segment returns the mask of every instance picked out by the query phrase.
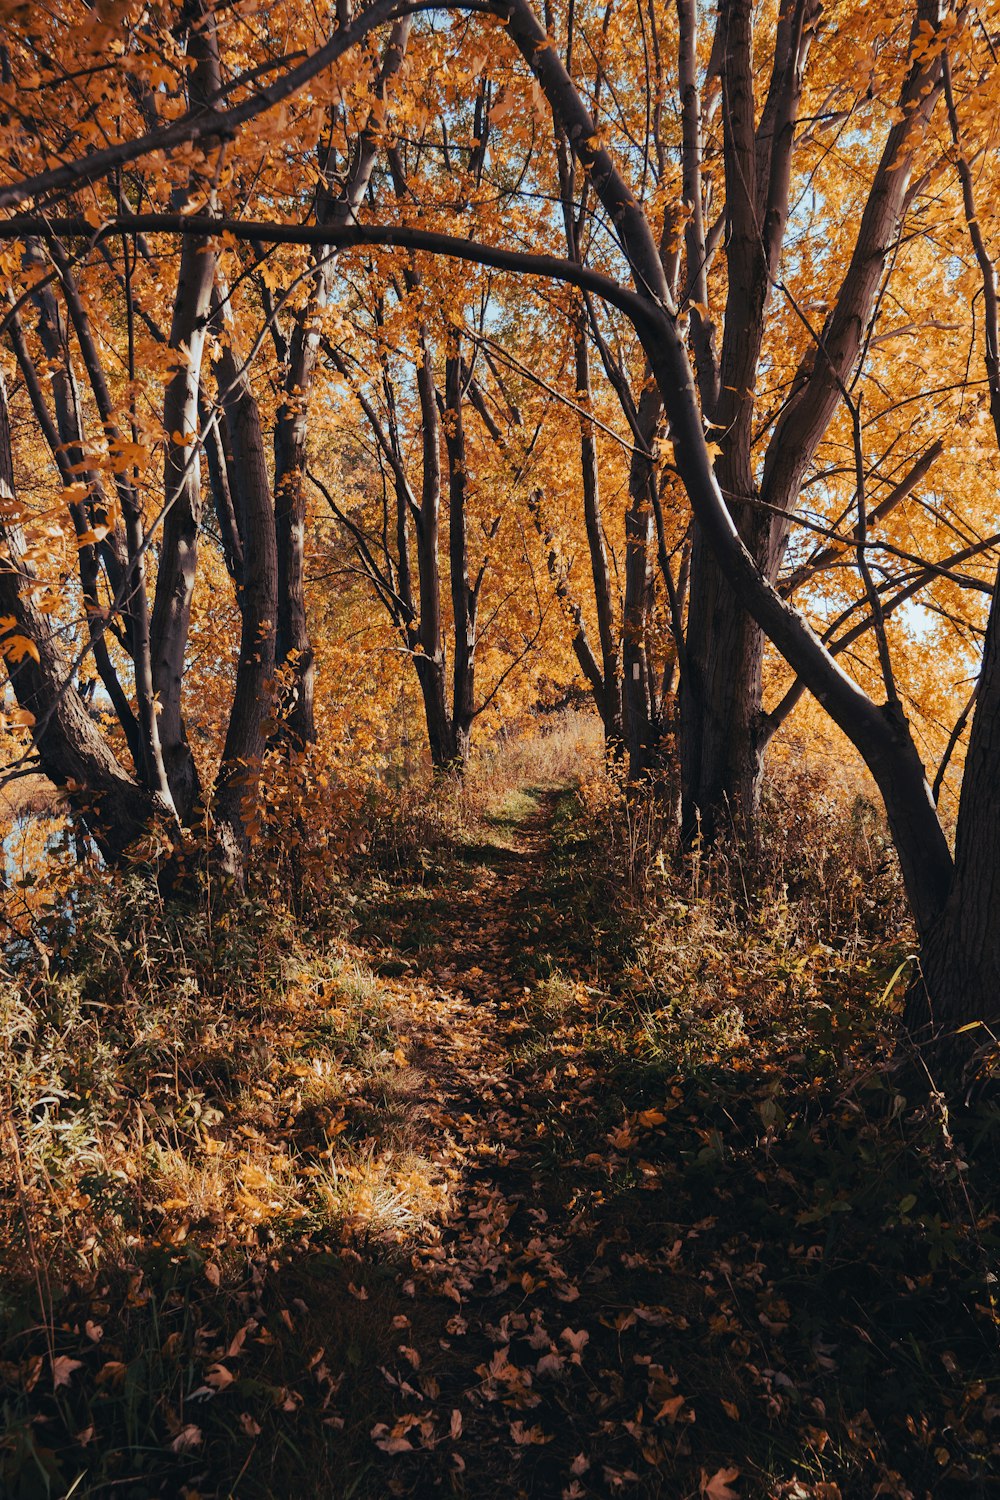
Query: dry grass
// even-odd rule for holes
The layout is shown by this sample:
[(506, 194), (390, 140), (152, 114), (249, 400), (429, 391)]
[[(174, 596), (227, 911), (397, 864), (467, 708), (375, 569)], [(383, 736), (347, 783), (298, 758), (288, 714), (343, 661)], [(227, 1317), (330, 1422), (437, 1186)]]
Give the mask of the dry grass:
[[(902, 1078), (892, 1059), (895, 969), (907, 934), (885, 832), (861, 785), (791, 757), (771, 779), (762, 847), (752, 869), (730, 852), (678, 859), (669, 811), (627, 793), (605, 769), (598, 721), (570, 714), (542, 732), (477, 754), (464, 779), (421, 777), (328, 803), (310, 810), (315, 871), (297, 889), (300, 917), (261, 895), (224, 911), (199, 900), (169, 906), (139, 880), (55, 881), (59, 903), (32, 907), (34, 946), (18, 947), (0, 986), (0, 1258), (6, 1278), (0, 1296), (0, 1494), (21, 1500), (106, 1494), (258, 1497), (482, 1492), (561, 1494), (583, 1446), (596, 1461), (580, 1487), (601, 1494), (597, 1457), (645, 1476), (636, 1494), (696, 1493), (702, 1453), (711, 1473), (738, 1452), (742, 1494), (833, 1495), (835, 1488), (752, 1489), (749, 1473), (856, 1476), (858, 1500), (898, 1469), (939, 1464), (898, 1428), (870, 1440), (865, 1426), (887, 1383), (864, 1386), (875, 1357), (838, 1310), (842, 1282), (868, 1309), (929, 1349), (927, 1372), (893, 1353), (909, 1413), (922, 1409), (958, 1465), (964, 1442), (984, 1473), (977, 1319), (961, 1301), (996, 1235), (972, 1139), (993, 1139), (997, 1118), (984, 1111), (958, 1128)], [(523, 1446), (536, 1417), (500, 1403), (482, 1371), (551, 1294), (536, 1266), (539, 1238), (551, 1232), (553, 1261), (576, 1265), (581, 1298), (551, 1315), (592, 1335), (579, 1386), (539, 1384), (546, 1440)], [(668, 1348), (698, 1426), (652, 1424), (659, 1469), (632, 1453), (647, 1381), (668, 1337), (628, 1313), (655, 1304), (681, 1316)], [(836, 1325), (842, 1373), (823, 1374), (780, 1307), (794, 1304), (807, 1270), (814, 1328)], [(507, 1264), (515, 1266), (506, 1304), (468, 1290), (485, 1266), (503, 1298)], [(808, 1448), (821, 1395), (831, 1436), (822, 1459)], [(814, 1404), (799, 1411), (773, 1373), (787, 1366)], [(259, 893), (279, 879), (268, 845), (262, 845)], [(460, 1405), (471, 1433), (451, 1449), (450, 1414)], [(739, 1425), (719, 1407), (718, 1393), (748, 1415)], [(964, 1365), (961, 1390), (940, 1352)], [(595, 1253), (616, 1279), (592, 1276)], [(638, 1337), (654, 1364), (627, 1353)], [(504, 1203), (503, 1151), (513, 1148)]]

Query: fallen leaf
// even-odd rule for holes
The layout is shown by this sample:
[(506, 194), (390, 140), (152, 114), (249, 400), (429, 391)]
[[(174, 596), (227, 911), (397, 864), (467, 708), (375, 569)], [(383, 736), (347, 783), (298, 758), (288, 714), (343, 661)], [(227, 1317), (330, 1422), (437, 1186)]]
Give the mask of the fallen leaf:
[(706, 1470), (702, 1469), (699, 1491), (699, 1496), (704, 1500), (739, 1500), (737, 1492), (730, 1487), (731, 1483), (739, 1477), (740, 1472), (739, 1468), (720, 1468), (715, 1474), (709, 1477)]
[(528, 1428), (520, 1420), (510, 1423), (510, 1433), (513, 1440), (518, 1446), (541, 1445), (551, 1441), (551, 1438), (544, 1433), (541, 1427), (535, 1426)]
[(67, 1356), (60, 1356), (52, 1359), (53, 1385), (55, 1389), (69, 1385), (73, 1373), (83, 1365), (82, 1361), (72, 1359)]
[(170, 1447), (173, 1452), (179, 1454), (191, 1451), (199, 1447), (204, 1439), (200, 1428), (193, 1424), (186, 1424), (178, 1432), (171, 1442)]
[(676, 1421), (685, 1403), (686, 1398), (681, 1394), (664, 1401), (654, 1417), (654, 1421), (665, 1420), (672, 1424)]

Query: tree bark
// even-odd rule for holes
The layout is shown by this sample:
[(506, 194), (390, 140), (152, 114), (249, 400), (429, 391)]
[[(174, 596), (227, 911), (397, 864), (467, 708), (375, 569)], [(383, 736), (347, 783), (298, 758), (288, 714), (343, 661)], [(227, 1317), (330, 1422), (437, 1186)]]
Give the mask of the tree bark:
[(639, 782), (656, 764), (661, 738), (657, 685), (650, 670), (647, 647), (647, 635), (654, 594), (653, 553), (655, 526), (653, 491), (656, 479), (652, 453), (662, 410), (661, 394), (653, 381), (645, 382), (637, 410), (638, 437), (630, 462), (628, 507), (625, 523), (626, 550), (622, 656), (624, 729), (631, 781)]
[[(758, 506), (752, 447), (757, 373), (765, 331), (765, 312), (784, 237), (792, 148), (812, 25), (818, 10), (813, 0), (794, 0), (783, 8), (776, 33), (770, 85), (758, 128), (754, 95), (754, 12), (749, 0), (727, 0), (720, 11), (727, 230), (727, 297), (716, 404), (708, 411), (720, 449), (716, 473), (743, 544), (762, 566), (768, 567), (772, 518)], [(764, 635), (736, 598), (696, 526), (692, 549), (685, 671), (681, 685), (680, 741), (682, 838), (711, 843), (723, 833), (754, 841), (763, 775), (763, 737), (760, 732)], [(712, 381), (710, 351), (699, 317), (692, 331), (702, 397)]]
[[(620, 745), (622, 741), (622, 658), (620, 642), (615, 626), (611, 579), (601, 508), (598, 454), (594, 427), (588, 416), (580, 415), (581, 471), (584, 515), (594, 592), (601, 656), (602, 691), (599, 706), (608, 746)], [(581, 317), (575, 331), (575, 358), (577, 399), (588, 411), (592, 401), (590, 363), (585, 321)]]
[(38, 609), (31, 596), (38, 583), (25, 561), (23, 539), (16, 518), (18, 508), (14, 485), (6, 388), (0, 378), (0, 501), (5, 518), (0, 525), (0, 614), (13, 617), (16, 633), (32, 645), (17, 658), (11, 653), (11, 632), (0, 643), (12, 688), (20, 708), (32, 716), (31, 735), (45, 774), (57, 786), (66, 789), (74, 809), (80, 813), (105, 858), (117, 863), (158, 817), (177, 830), (169, 803), (132, 779), (118, 762), (72, 681), (70, 667), (52, 630), (50, 617)]
[[(232, 455), (233, 511), (238, 518), (242, 566), (238, 596), (241, 612), (241, 637), (232, 705), (213, 801), (213, 817), (223, 870), (241, 884), (249, 847), (248, 824), (252, 819), (269, 725), (273, 711), (276, 650), (277, 552), (273, 505), (261, 418), (245, 367), (235, 358), (232, 346), (233, 329), (230, 321), (223, 329), (215, 370)], [(217, 289), (216, 318), (222, 318), (222, 306), (228, 307), (224, 286)]]
[[(169, 341), (177, 359), (164, 395), (164, 509), (159, 562), (150, 629), (152, 680), (157, 700), (159, 737), (171, 794), (182, 824), (190, 823), (200, 796), (200, 776), (187, 739), (182, 710), (182, 686), (196, 572), (202, 507), (199, 425), (199, 396), (203, 353), (218, 258), (210, 240), (191, 237), (183, 240)], [(197, 2), (189, 32), (188, 51), (192, 61), (190, 92), (193, 105), (201, 105), (220, 88), (220, 71), (213, 16)], [(191, 195), (204, 195), (206, 182), (195, 172), (188, 183)]]
[(462, 407), (463, 397), (460, 349), (457, 336), (451, 343), (446, 362), (445, 396), (446, 406), (444, 427), (449, 476), (449, 559), (454, 628), (454, 648), (451, 732), (455, 765), (464, 770), (469, 754), (471, 729), (475, 714), (475, 676), (479, 590), (484, 574), (480, 573), (476, 586), (470, 584), (467, 527), (466, 451)]
[(78, 389), (70, 357), (65, 327), (52, 288), (47, 286), (38, 298), (40, 342), (52, 366), (51, 384), (55, 409), (55, 424), (49, 412), (35, 366), (25, 340), (19, 316), (12, 310), (9, 315), (11, 344), (37, 420), (53, 456), (64, 490), (74, 496), (82, 484), (85, 496), (69, 500), (68, 507), (76, 531), (81, 588), (95, 666), (124, 733), (137, 775), (142, 776), (146, 761), (141, 729), (111, 659), (105, 634), (110, 623), (101, 604), (99, 550), (93, 540), (95, 525), (107, 525), (108, 511), (99, 474), (84, 463), (85, 444)]
[[(1000, 583), (994, 588), (974, 718), (964, 767), (956, 838), (954, 874), (943, 911), (921, 935), (922, 985), (910, 988), (906, 1018), (909, 1029), (917, 1034), (929, 1022), (935, 1033), (952, 1033), (962, 1025), (973, 1028), (965, 1040), (970, 1048), (989, 1041), (1000, 1017)], [(943, 1040), (946, 1053), (968, 1050), (948, 1036)]]
[(440, 537), (441, 472), (440, 425), (430, 343), (425, 326), (419, 329), (420, 362), (416, 371), (421, 422), (422, 484), (420, 505), (416, 527), (418, 582), (417, 670), (424, 701), (432, 761), (436, 768), (443, 769), (453, 763), (456, 750), (447, 702), (447, 666), (441, 616)]

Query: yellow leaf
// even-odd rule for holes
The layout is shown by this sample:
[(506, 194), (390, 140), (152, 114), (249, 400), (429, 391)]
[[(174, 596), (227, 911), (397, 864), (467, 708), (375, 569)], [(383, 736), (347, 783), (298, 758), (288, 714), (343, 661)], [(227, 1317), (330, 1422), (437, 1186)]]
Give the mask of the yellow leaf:
[(14, 662), (20, 661), (26, 656), (30, 656), (36, 663), (40, 661), (38, 649), (29, 638), (20, 634), (5, 637), (0, 643), (0, 653), (6, 658)]

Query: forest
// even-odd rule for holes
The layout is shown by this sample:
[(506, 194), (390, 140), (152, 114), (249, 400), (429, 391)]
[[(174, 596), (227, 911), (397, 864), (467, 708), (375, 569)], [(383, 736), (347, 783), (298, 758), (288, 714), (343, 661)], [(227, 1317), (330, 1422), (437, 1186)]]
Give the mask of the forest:
[(509, 1497), (513, 1500), (984, 1500), (1000, 1490), (1000, 1096), (1000, 0), (45, 0), (0, 0), (0, 1272), (1, 1500)]

